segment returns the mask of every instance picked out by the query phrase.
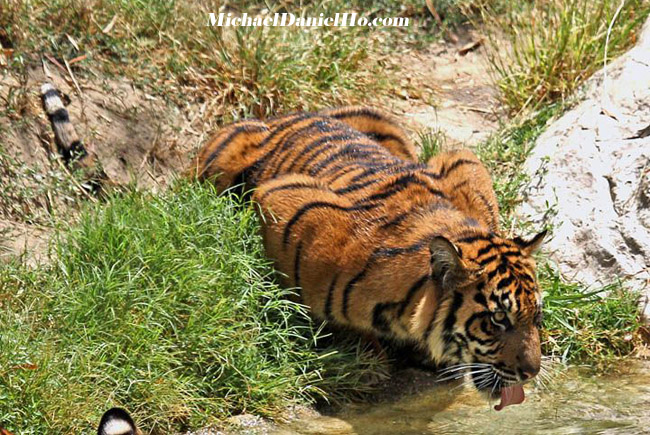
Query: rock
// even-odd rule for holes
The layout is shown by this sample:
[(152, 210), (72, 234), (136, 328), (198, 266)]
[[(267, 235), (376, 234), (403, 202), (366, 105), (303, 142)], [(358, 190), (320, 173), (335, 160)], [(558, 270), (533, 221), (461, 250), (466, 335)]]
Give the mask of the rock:
[(650, 21), (644, 25), (637, 45), (608, 66), (606, 76), (602, 69), (588, 80), (585, 87), (585, 99), (555, 122), (540, 136), (526, 164), (526, 170), (533, 180), (524, 192), (526, 198), (518, 211), (520, 219), (553, 225), (553, 237), (546, 245), (546, 249), (565, 277), (591, 285), (608, 284), (619, 278), (629, 280), (630, 285), (645, 292), (644, 312), (646, 319), (650, 319), (650, 306), (647, 302), (650, 295), (650, 133)]

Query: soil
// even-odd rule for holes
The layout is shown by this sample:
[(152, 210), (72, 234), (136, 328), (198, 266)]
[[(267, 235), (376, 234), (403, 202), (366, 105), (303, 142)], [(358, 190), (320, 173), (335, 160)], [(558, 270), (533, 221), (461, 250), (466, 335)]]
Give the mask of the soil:
[[(21, 80), (8, 74), (0, 79), (0, 97), (15, 107), (14, 116), (0, 117), (0, 142), (11, 156), (36, 172), (41, 174), (62, 168), (51, 156), (56, 153), (53, 132), (41, 105), (40, 88), (43, 83), (50, 82), (59, 90), (73, 124), (88, 151), (103, 174), (102, 183), (117, 186), (132, 184), (154, 191), (161, 189), (187, 165), (189, 155), (205, 141), (204, 132), (199, 133), (187, 123), (187, 111), (165, 102), (162, 98), (153, 96), (125, 81), (89, 74), (87, 78), (75, 77), (76, 85), (68, 73), (49, 63), (46, 69), (36, 68), (29, 70), (27, 76)], [(29, 262), (42, 259), (49, 231), (48, 225), (12, 220), (10, 216), (2, 216), (0, 223), (0, 256), (5, 258), (24, 254)]]
[(499, 127), (498, 119), (503, 115), (497, 97), (497, 91), (491, 79), (486, 50), (482, 36), (474, 30), (461, 30), (457, 36), (458, 42), (439, 41), (422, 50), (407, 49), (393, 61), (393, 65), (398, 65), (401, 71), (400, 75), (405, 77), (391, 97), (383, 101), (384, 108), (391, 111), (397, 118), (404, 121), (408, 129), (414, 134), (425, 131), (430, 131), (443, 133), (450, 148), (474, 146), (483, 141)]

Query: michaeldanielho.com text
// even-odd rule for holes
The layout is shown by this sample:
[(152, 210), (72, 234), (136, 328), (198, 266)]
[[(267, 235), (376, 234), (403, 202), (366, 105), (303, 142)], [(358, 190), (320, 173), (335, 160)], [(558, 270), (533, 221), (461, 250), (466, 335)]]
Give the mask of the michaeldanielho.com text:
[(264, 26), (287, 27), (291, 26), (300, 27), (351, 27), (355, 26), (374, 27), (409, 27), (409, 17), (365, 17), (355, 13), (337, 13), (332, 16), (327, 17), (322, 13), (317, 17), (313, 17), (297, 16), (291, 13), (278, 13), (261, 16), (259, 15), (251, 16), (244, 12), (241, 16), (235, 16), (231, 13), (209, 13), (208, 22), (208, 26), (231, 27), (259, 27)]

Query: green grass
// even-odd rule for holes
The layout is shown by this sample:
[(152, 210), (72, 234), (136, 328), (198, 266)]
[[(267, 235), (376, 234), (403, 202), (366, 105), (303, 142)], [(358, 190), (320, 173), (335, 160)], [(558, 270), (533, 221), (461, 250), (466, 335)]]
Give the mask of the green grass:
[(476, 151), (479, 157), (487, 167), (492, 175), (494, 182), (494, 187), (499, 203), (503, 228), (510, 228), (514, 210), (521, 201), (521, 189), (529, 180), (527, 175), (523, 170), (523, 166), (534, 146), (535, 139), (545, 130), (548, 122), (565, 109), (565, 105), (556, 103), (549, 105), (529, 116), (515, 118), (492, 135), (484, 142), (477, 146)]
[(419, 162), (425, 163), (432, 157), (445, 150), (447, 143), (447, 137), (443, 130), (428, 130), (420, 133), (418, 138), (419, 152)]
[(615, 364), (635, 351), (640, 343), (639, 329), (641, 325), (639, 314), (639, 295), (625, 287), (621, 282), (603, 287), (592, 289), (572, 283), (565, 282), (548, 264), (543, 264), (539, 272), (540, 287), (544, 289), (545, 315), (544, 326), (544, 346), (545, 354), (558, 356), (564, 361), (585, 365), (596, 370), (608, 370), (615, 369)]
[(180, 183), (162, 196), (133, 192), (113, 196), (107, 204), (86, 208), (77, 226), (62, 225), (53, 246), (51, 264), (33, 268), (14, 263), (0, 269), (0, 277), (0, 422), (15, 433), (87, 433), (97, 422), (102, 411), (117, 404), (132, 410), (145, 429), (161, 433), (199, 427), (242, 411), (269, 416), (293, 401), (307, 402), (324, 397), (335, 399), (369, 391), (385, 374), (385, 367), (362, 349), (356, 340), (341, 340), (333, 347), (315, 345), (325, 335), (309, 321), (305, 308), (289, 299), (290, 291), (279, 288), (274, 282), (272, 267), (263, 255), (253, 206), (225, 196), (218, 197), (211, 187)]
[[(571, 95), (580, 84), (603, 65), (607, 31), (621, 2), (617, 0), (548, 0), (531, 2), (522, 1), (508, 2), (495, 1), (483, 6), (482, 19), (486, 26), (490, 61), (502, 100), (513, 113), (527, 109), (535, 110), (550, 102), (561, 101)], [(607, 53), (608, 61), (616, 57), (636, 41), (640, 27), (650, 13), (650, 3), (645, 0), (627, 0), (612, 28)]]

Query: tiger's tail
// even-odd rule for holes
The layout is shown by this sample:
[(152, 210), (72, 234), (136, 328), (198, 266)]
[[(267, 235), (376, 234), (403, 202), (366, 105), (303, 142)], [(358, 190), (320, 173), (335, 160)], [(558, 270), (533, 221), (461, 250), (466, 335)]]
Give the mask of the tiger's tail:
[(70, 120), (69, 114), (64, 105), (58, 90), (51, 83), (44, 83), (41, 87), (41, 95), (43, 106), (52, 126), (59, 152), (67, 163), (74, 159), (84, 159), (88, 154), (73, 125)]
[(121, 408), (112, 408), (104, 413), (100, 421), (97, 431), (98, 435), (141, 435), (141, 431), (138, 429), (129, 413)]

